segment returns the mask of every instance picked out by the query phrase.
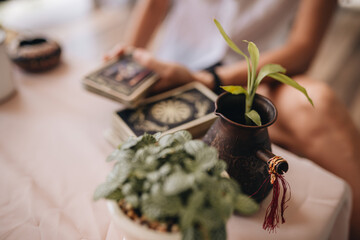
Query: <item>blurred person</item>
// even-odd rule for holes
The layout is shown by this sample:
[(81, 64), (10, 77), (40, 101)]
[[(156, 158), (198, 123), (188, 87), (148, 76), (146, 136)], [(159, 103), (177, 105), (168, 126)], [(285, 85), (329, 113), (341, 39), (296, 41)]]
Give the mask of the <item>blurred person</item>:
[[(276, 84), (274, 79), (265, 79), (257, 91), (270, 98), (278, 110), (278, 118), (274, 125), (269, 128), (270, 135), (273, 142), (301, 156), (308, 158), (347, 181), (352, 188), (353, 200), (353, 210), (351, 218), (351, 239), (360, 239), (360, 215), (360, 135), (345, 108), (336, 97), (334, 93), (326, 84), (314, 80), (304, 75), (313, 60), (336, 8), (336, 0), (300, 0), (294, 1), (278, 0), (142, 0), (137, 2), (124, 41), (113, 48), (105, 58), (108, 59), (122, 55), (126, 49), (133, 48), (133, 56), (139, 63), (156, 72), (162, 78), (153, 88), (154, 92), (162, 91), (194, 81), (200, 82), (218, 93), (219, 80), (221, 85), (246, 85), (247, 77), (247, 66), (245, 61), (228, 47), (213, 22), (213, 18), (218, 19), (231, 39), (245, 52), (246, 43), (241, 43), (244, 39), (255, 43), (260, 51), (259, 68), (268, 63), (277, 63), (287, 69), (287, 74), (306, 88), (316, 107), (312, 107), (302, 93), (284, 84)], [(146, 50), (161, 25), (158, 46), (153, 55)]]

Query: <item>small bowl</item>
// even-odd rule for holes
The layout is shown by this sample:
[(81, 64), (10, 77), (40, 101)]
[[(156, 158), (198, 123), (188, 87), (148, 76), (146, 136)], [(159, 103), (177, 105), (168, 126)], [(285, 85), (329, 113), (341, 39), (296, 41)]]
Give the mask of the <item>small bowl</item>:
[(35, 36), (31, 37), (20, 37), (16, 38), (10, 43), (8, 51), (9, 56), (12, 61), (21, 68), (26, 71), (33, 72), (39, 72), (48, 70), (53, 68), (58, 65), (60, 61), (61, 49), (60, 45), (57, 42), (47, 38), (39, 36)]
[(116, 201), (108, 200), (107, 203), (108, 208), (114, 220), (116, 225), (124, 236), (126, 240), (145, 240), (143, 239), (150, 240), (181, 240), (181, 233), (164, 233), (155, 231), (137, 223), (132, 220), (127, 216), (123, 212), (119, 207)]

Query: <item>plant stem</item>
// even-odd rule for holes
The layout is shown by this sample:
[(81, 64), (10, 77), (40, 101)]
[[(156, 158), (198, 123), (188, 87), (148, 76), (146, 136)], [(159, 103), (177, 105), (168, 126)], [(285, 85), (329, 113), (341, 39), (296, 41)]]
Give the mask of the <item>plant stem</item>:
[[(246, 96), (245, 103), (245, 114), (251, 111), (252, 107), (252, 105), (255, 94), (251, 93)], [(245, 119), (246, 125), (251, 125), (252, 121), (252, 120), (245, 115)]]

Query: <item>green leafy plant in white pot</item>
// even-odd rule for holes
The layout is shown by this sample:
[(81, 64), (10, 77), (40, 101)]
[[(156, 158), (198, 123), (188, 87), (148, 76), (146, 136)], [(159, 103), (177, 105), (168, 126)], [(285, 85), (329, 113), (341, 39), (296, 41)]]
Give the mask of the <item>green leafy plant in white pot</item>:
[(226, 222), (234, 211), (243, 215), (251, 215), (259, 209), (259, 205), (246, 195), (242, 193), (237, 183), (228, 177), (224, 177), (226, 163), (218, 159), (218, 154), (215, 148), (210, 147), (200, 140), (193, 140), (191, 134), (186, 131), (179, 131), (165, 136), (144, 134), (143, 136), (130, 138), (111, 154), (107, 160), (115, 162), (114, 167), (104, 183), (97, 188), (94, 194), (95, 199), (105, 198), (109, 200), (108, 205), (127, 240), (140, 239), (226, 239)]

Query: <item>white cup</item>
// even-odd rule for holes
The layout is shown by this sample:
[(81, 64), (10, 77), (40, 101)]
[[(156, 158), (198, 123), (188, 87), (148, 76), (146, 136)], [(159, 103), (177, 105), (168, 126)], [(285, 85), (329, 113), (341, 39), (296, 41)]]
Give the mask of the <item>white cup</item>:
[(12, 76), (12, 70), (10, 61), (6, 51), (5, 40), (6, 35), (4, 31), (0, 28), (0, 103), (8, 99), (15, 91), (15, 87)]

